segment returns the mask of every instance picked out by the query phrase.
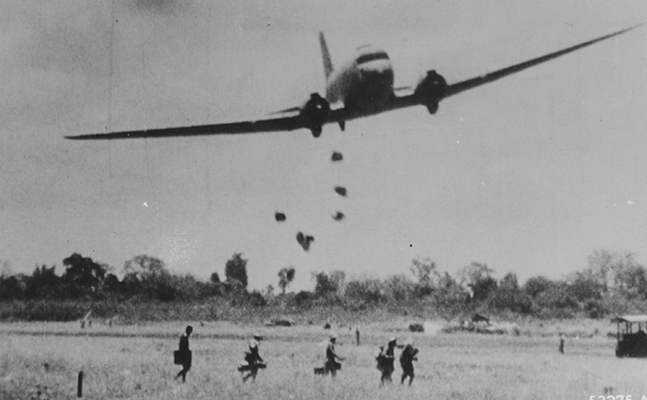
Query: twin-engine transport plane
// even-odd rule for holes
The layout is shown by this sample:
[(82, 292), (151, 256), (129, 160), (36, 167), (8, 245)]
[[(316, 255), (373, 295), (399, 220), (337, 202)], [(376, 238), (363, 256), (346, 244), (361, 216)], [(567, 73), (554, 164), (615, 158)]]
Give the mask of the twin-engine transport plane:
[(117, 139), (255, 133), (277, 131), (289, 131), (305, 128), (310, 130), (315, 138), (321, 136), (323, 124), (338, 123), (343, 132), (346, 121), (416, 105), (424, 105), (432, 115), (437, 112), (441, 100), (465, 91), (494, 81), (504, 77), (634, 29), (637, 25), (580, 44), (470, 79), (448, 85), (446, 80), (434, 70), (430, 70), (419, 82), (415, 88), (402, 88), (409, 92), (399, 96), (400, 89), (393, 88), (394, 76), (391, 62), (386, 52), (371, 46), (363, 46), (357, 49), (356, 55), (339, 69), (334, 69), (323, 33), (319, 37), (326, 81), (326, 94), (324, 99), (317, 93), (311, 94), (309, 99), (300, 107), (294, 107), (276, 112), (277, 117), (252, 121), (155, 129), (93, 134), (65, 137), (69, 139)]

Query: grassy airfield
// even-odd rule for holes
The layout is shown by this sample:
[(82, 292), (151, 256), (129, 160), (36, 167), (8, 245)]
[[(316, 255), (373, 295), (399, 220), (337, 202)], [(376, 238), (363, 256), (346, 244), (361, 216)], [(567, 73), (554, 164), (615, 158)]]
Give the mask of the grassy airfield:
[[(462, 333), (429, 335), (406, 332), (406, 324), (376, 324), (361, 327), (361, 346), (355, 346), (354, 329), (344, 326), (335, 329), (339, 336), (338, 353), (347, 359), (336, 379), (313, 376), (313, 367), (323, 365), (324, 343), (329, 333), (318, 326), (300, 326), (285, 328), (270, 328), (221, 322), (195, 323), (191, 343), (193, 366), (184, 385), (173, 377), (182, 368), (172, 364), (172, 353), (186, 324), (178, 322), (142, 325), (108, 326), (96, 322), (93, 327), (81, 330), (78, 323), (0, 323), (0, 399), (76, 399), (77, 373), (84, 371), (84, 399), (203, 399), (226, 398), (266, 399), (465, 399), (587, 399), (608, 394), (629, 395), (636, 400), (647, 394), (647, 360), (617, 359), (614, 355), (615, 341), (605, 335), (614, 328), (607, 323), (585, 326), (588, 335), (576, 331), (576, 323), (559, 327), (567, 336), (564, 356), (558, 353), (555, 326), (520, 326), (520, 336)], [(384, 344), (392, 334), (403, 340), (411, 336), (420, 350), (413, 387), (399, 386), (401, 370), (397, 364), (393, 385), (380, 389), (375, 357), (377, 346)], [(236, 368), (241, 362), (250, 334), (257, 330), (266, 337), (261, 346), (261, 353), (269, 368), (259, 371), (257, 382), (244, 384)]]

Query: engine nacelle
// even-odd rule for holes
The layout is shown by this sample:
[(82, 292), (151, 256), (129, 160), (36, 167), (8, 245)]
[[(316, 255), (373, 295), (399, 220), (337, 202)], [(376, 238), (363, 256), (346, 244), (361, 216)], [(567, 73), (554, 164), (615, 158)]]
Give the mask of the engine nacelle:
[(444, 78), (434, 70), (427, 71), (427, 76), (420, 81), (415, 90), (415, 94), (418, 98), (421, 104), (426, 106), (428, 110), (431, 114), (435, 114), (438, 109), (438, 103), (444, 96), (447, 89), (447, 84)]
[(315, 138), (319, 137), (322, 131), (322, 126), (327, 120), (331, 112), (330, 106), (327, 100), (323, 98), (317, 93), (312, 93), (310, 98), (300, 111), (300, 116), (303, 120), (305, 127), (311, 130), (312, 133)]

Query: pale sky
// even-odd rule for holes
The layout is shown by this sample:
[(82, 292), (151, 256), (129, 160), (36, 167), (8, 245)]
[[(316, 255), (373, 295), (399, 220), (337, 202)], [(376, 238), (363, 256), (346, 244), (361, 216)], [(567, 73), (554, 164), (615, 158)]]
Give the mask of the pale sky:
[[(647, 20), (647, 1), (384, 1), (353, 2), (157, 0), (61, 0), (54, 2), (27, 0), (0, 4), (0, 258), (11, 262), (13, 272), (31, 272), (36, 264), (56, 264), (62, 273), (62, 260), (75, 251), (121, 270), (125, 261), (140, 253), (161, 257), (175, 274), (190, 273), (205, 280), (213, 271), (223, 275), (225, 262), (237, 251), (247, 258), (251, 289), (278, 283), (277, 272), (288, 265), (296, 268), (295, 288), (312, 288), (311, 271), (341, 269), (351, 276), (407, 273), (412, 259), (426, 256), (451, 273), (473, 261), (485, 262), (501, 276), (514, 271), (522, 280), (541, 274), (555, 279), (585, 267), (592, 250), (631, 251), (646, 263), (647, 225), (647, 28), (642, 28), (443, 101), (433, 117), (422, 106), (347, 123), (346, 132), (331, 124), (317, 140), (307, 131), (228, 136), (111, 141), (67, 141), (65, 135), (234, 121), (259, 117), (276, 110), (301, 104), (314, 91), (323, 92), (324, 81), (317, 32), (325, 31), (334, 65), (341, 65), (357, 46), (370, 42), (387, 50), (394, 64), (396, 86), (413, 85), (426, 70), (435, 69), (453, 83), (604, 35)], [(294, 239), (299, 230), (316, 238), (308, 253)], [(279, 225), (274, 219), (274, 211), (285, 212), (288, 221)], [(332, 151), (343, 153), (343, 163), (330, 162)], [(348, 188), (347, 199), (334, 192), (336, 184)], [(347, 216), (341, 223), (331, 218), (338, 210)]]

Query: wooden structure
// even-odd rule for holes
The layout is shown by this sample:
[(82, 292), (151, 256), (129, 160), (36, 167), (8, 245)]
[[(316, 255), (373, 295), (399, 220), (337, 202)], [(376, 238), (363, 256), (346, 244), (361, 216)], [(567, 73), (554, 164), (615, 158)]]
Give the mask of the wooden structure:
[(617, 336), (616, 357), (647, 357), (647, 333), (644, 331), (647, 330), (647, 315), (625, 315), (610, 320), (617, 324)]

